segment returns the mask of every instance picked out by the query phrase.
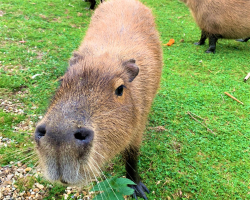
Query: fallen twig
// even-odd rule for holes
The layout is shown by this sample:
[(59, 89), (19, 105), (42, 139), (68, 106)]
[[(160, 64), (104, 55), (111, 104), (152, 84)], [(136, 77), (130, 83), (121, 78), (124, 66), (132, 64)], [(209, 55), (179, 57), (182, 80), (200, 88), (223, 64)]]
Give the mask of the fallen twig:
[(194, 120), (206, 128), (208, 129), (206, 130), (216, 135), (216, 133), (215, 133), (210, 129), (208, 128), (206, 124), (203, 124), (203, 123), (196, 119), (193, 115), (194, 115), (199, 118), (203, 120), (204, 122), (205, 123), (205, 119), (202, 118), (188, 111), (187, 114)]
[(228, 93), (229, 92), (224, 92), (225, 94), (239, 103), (242, 103), (240, 104), (244, 105), (244, 103), (240, 101), (233, 96)]
[(195, 116), (195, 117), (199, 117), (198, 118), (203, 120), (205, 123), (205, 119), (189, 111), (187, 112)]
[(244, 77), (244, 82), (245, 82), (250, 78), (250, 74), (249, 72), (245, 78)]

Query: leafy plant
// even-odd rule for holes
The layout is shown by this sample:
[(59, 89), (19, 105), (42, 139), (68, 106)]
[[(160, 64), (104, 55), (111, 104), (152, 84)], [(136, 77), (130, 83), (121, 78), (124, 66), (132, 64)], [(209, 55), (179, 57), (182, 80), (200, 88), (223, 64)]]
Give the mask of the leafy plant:
[(105, 199), (114, 200), (120, 199), (124, 199), (123, 196), (126, 195), (130, 195), (134, 193), (134, 189), (131, 188), (127, 186), (128, 184), (131, 185), (137, 185), (132, 181), (131, 180), (124, 178), (120, 178), (114, 177), (110, 179), (107, 179), (104, 181), (98, 183), (90, 190), (96, 192), (100, 192), (93, 200)]

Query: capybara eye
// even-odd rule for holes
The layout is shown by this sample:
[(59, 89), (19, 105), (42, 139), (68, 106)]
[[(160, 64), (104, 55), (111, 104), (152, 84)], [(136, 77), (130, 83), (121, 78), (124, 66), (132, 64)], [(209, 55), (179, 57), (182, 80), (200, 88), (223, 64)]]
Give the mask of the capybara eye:
[(115, 94), (118, 96), (122, 96), (123, 94), (123, 88), (126, 86), (122, 85), (120, 86), (115, 90)]

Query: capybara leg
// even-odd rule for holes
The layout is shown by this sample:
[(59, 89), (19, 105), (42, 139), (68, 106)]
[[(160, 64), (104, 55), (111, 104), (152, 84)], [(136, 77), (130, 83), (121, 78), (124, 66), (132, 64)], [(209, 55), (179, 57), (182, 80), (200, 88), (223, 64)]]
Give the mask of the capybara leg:
[(209, 48), (204, 52), (209, 53), (215, 53), (216, 45), (216, 43), (219, 37), (213, 34), (209, 35)]
[(130, 148), (129, 150), (128, 148), (124, 154), (124, 156), (126, 164), (126, 177), (130, 179), (135, 183), (138, 185), (130, 185), (131, 188), (134, 189), (134, 192), (133, 196), (136, 200), (138, 196), (144, 199), (147, 199), (145, 192), (149, 193), (149, 191), (145, 185), (140, 181), (140, 178), (138, 172), (138, 165), (137, 167), (138, 159), (138, 155), (139, 149), (137, 148)]
[(250, 38), (249, 36), (248, 38), (242, 39), (238, 39), (235, 41), (243, 42), (247, 42)]
[(89, 1), (91, 2), (91, 5), (89, 9), (93, 9), (92, 10), (95, 8), (96, 2), (95, 0), (94, 0)]
[(196, 45), (204, 45), (205, 43), (206, 38), (207, 40), (207, 34), (208, 36), (207, 32), (206, 32), (202, 30), (201, 34), (201, 38), (200, 38), (199, 42), (193, 43)]

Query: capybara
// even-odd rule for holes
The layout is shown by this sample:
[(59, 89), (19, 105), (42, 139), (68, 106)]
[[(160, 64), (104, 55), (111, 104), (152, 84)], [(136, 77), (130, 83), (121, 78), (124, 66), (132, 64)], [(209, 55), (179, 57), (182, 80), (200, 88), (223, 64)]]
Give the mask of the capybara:
[(135, 190), (134, 197), (139, 196), (147, 199), (145, 193), (149, 192), (145, 185), (141, 183), (137, 168), (138, 154), (149, 111), (160, 81), (162, 66), (162, 51), (158, 33), (156, 29), (153, 16), (149, 8), (136, 0), (110, 0), (99, 5), (95, 11), (85, 37), (79, 48), (70, 59), (68, 70), (62, 78), (61, 83), (44, 117), (38, 124), (34, 135), (41, 168), (46, 178), (51, 181), (59, 181), (65, 184), (74, 185), (85, 185), (94, 177), (101, 174), (101, 170), (104, 165), (121, 152), (125, 160), (126, 176), (138, 185), (132, 186)]
[(196, 22), (201, 30), (201, 37), (199, 42), (195, 43), (197, 45), (204, 45), (207, 38), (209, 38), (209, 47), (206, 51), (206, 53), (215, 53), (216, 43), (219, 38), (232, 39), (240, 39), (237, 41), (247, 42), (250, 38), (250, 0), (179, 0), (186, 4), (189, 8)]

